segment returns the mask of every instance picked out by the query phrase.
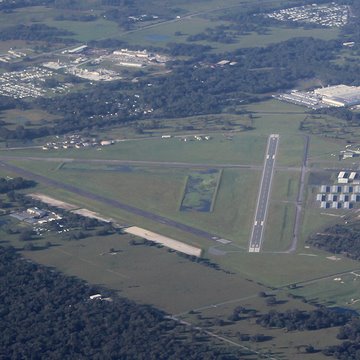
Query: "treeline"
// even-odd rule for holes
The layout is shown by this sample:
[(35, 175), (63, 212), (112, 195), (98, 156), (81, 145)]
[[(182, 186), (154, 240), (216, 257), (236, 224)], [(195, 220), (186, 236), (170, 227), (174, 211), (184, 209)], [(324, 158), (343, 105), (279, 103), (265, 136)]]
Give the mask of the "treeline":
[[(327, 79), (332, 76), (331, 81), (335, 83), (343, 82), (338, 79), (346, 70), (332, 68), (331, 62), (340, 46), (337, 41), (325, 41), (308, 38), (298, 38), (263, 48), (241, 49), (233, 53), (219, 55), (207, 53), (202, 47), (185, 45), (171, 45), (169, 51), (194, 51), (194, 57), (186, 61), (176, 61), (170, 64), (171, 73), (152, 79), (152, 87), (145, 86), (150, 80), (146, 79), (136, 84), (117, 82), (97, 85), (81, 93), (73, 93), (51, 99), (41, 99), (37, 102), (43, 109), (64, 117), (52, 128), (24, 129), (20, 128), (10, 131), (1, 128), (3, 138), (37, 137), (40, 131), (44, 135), (55, 133), (61, 133), (99, 126), (108, 126), (143, 118), (143, 110), (149, 107), (153, 109), (153, 116), (180, 117), (222, 112), (230, 105), (249, 102), (266, 97), (271, 92), (294, 87), (299, 79), (316, 77)], [(360, 74), (354, 70), (345, 76), (349, 83), (360, 83)], [(228, 59), (237, 63), (233, 66), (214, 66), (221, 59)], [(131, 99), (131, 94), (141, 94), (135, 105)]]
[(353, 318), (349, 323), (344, 326), (340, 328), (337, 338), (341, 340), (347, 340), (339, 345), (333, 346), (328, 347), (323, 351), (325, 355), (332, 356), (338, 359), (343, 360), (355, 360), (359, 357), (360, 349), (360, 318)]
[(55, 15), (54, 20), (59, 21), (74, 21), (89, 22), (97, 20), (99, 18), (95, 15), (87, 14), (60, 14), (56, 16)]
[(297, 309), (285, 311), (284, 313), (273, 310), (266, 314), (260, 315), (256, 321), (259, 324), (264, 327), (271, 328), (284, 328), (289, 331), (293, 331), (297, 330), (300, 331), (317, 330), (325, 328), (340, 326), (347, 324), (353, 316), (351, 312), (338, 312), (328, 308), (320, 307), (319, 308), (311, 311), (302, 311)]
[(355, 260), (360, 260), (360, 222), (355, 223), (340, 225), (340, 224), (327, 228), (322, 232), (309, 237), (307, 244), (332, 253), (337, 254), (341, 254)]
[(347, 108), (339, 107), (341, 108), (335, 107), (331, 108), (326, 108), (312, 111), (311, 113), (314, 114), (324, 114), (332, 116), (346, 121), (353, 122), (360, 122), (360, 114), (352, 111)]
[[(95, 288), (73, 277), (68, 277), (47, 268), (24, 260), (11, 248), (0, 248), (0, 306), (1, 318), (0, 357), (4, 359), (26, 358), (31, 360), (36, 353), (36, 359), (142, 359), (146, 360), (197, 359), (241, 359), (241, 354), (212, 346), (207, 335), (166, 318), (164, 313), (149, 306), (139, 305), (110, 293), (104, 289)], [(89, 296), (100, 292), (104, 300), (90, 300)]]
[(351, 15), (349, 23), (344, 27), (342, 29), (342, 35), (349, 41), (355, 41), (354, 48), (358, 53), (360, 50), (360, 24), (359, 20), (360, 16), (360, 3), (356, 0), (349, 0), (348, 3), (351, 3)]
[(37, 24), (25, 25), (20, 24), (1, 29), (3, 30), (0, 33), (0, 40), (4, 41), (9, 40), (17, 40), (40, 41), (57, 42), (61, 42), (70, 43), (75, 41), (67, 38), (63, 38), (63, 36), (70, 36), (74, 34), (70, 31), (49, 26), (45, 24)]
[[(44, 4), (44, 0), (3, 0), (0, 4), (0, 10), (8, 11), (11, 10), (24, 7), (35, 6), (39, 6)], [(54, 2), (56, 0), (47, 0), (48, 5)]]
[[(260, 48), (240, 49), (230, 53), (220, 54), (209, 53), (207, 47), (191, 44), (169, 44), (168, 53), (181, 54), (192, 57), (190, 59), (173, 61), (167, 65), (171, 72), (166, 75), (150, 79), (153, 86), (147, 86), (149, 79), (143, 79), (136, 83), (120, 81), (95, 85), (79, 93), (75, 92), (49, 99), (44, 98), (35, 100), (41, 108), (53, 114), (60, 115), (63, 119), (53, 122), (54, 126), (45, 126), (30, 128), (19, 126), (15, 129), (8, 129), (4, 126), (0, 126), (0, 136), (4, 139), (28, 139), (55, 134), (114, 125), (139, 119), (153, 117), (170, 117), (174, 118), (221, 112), (237, 105), (264, 99), (274, 92), (294, 87), (302, 79), (317, 77), (327, 84), (342, 83), (360, 85), (360, 73), (355, 65), (334, 65), (333, 61), (342, 46), (339, 41), (326, 41), (310, 38), (298, 38)], [(224, 59), (234, 61), (234, 65), (218, 66), (218, 62)], [(109, 46), (123, 44), (107, 39)], [(346, 116), (357, 117), (347, 110), (342, 110)], [(152, 107), (153, 113), (144, 115), (144, 110)], [(133, 97), (135, 93), (140, 95), (135, 104)]]
[[(298, 80), (317, 76), (321, 77), (324, 72), (324, 64), (330, 63), (339, 45), (336, 41), (325, 41), (308, 38), (299, 38), (262, 48), (241, 49), (231, 53), (218, 55), (204, 53), (200, 63), (191, 60), (175, 64), (172, 68), (172, 72), (169, 76), (154, 79), (152, 87), (144, 89), (145, 99), (155, 109), (161, 109), (164, 115), (172, 117), (221, 112), (229, 103), (229, 99), (234, 99), (238, 102), (251, 101), (257, 96), (280, 90), (294, 87)], [(233, 66), (214, 66), (221, 59), (227, 59), (238, 63)], [(352, 80), (360, 79), (360, 75), (357, 73), (352, 75)]]
[(2, 194), (7, 193), (11, 191), (29, 188), (35, 186), (36, 182), (29, 180), (24, 179), (21, 177), (15, 177), (17, 178), (8, 179), (4, 178), (0, 178), (0, 193)]

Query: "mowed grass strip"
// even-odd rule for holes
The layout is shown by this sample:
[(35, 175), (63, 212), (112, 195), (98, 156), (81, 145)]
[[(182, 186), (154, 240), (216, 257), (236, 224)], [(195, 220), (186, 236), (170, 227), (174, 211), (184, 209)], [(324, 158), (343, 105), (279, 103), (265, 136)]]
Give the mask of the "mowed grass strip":
[(290, 246), (293, 238), (293, 233), (295, 217), (295, 204), (274, 202), (270, 202), (266, 223), (262, 250), (266, 252), (267, 251), (283, 251), (287, 250)]
[(292, 202), (296, 201), (298, 193), (299, 186), (300, 172), (280, 171), (275, 171), (274, 176), (272, 184), (271, 195), (271, 199), (274, 201), (281, 201)]
[(156, 139), (140, 139), (120, 142), (111, 146), (101, 148), (100, 152), (95, 148), (50, 150), (46, 151), (39, 149), (13, 150), (2, 155), (20, 156), (53, 157), (54, 159), (64, 157), (82, 159), (110, 159), (144, 161), (173, 162), (180, 162), (202, 164), (206, 167), (213, 164), (230, 164), (261, 165), (263, 162), (267, 137), (262, 135), (259, 136), (252, 133), (241, 133), (233, 136), (231, 141), (221, 134), (214, 135), (212, 139), (208, 141), (195, 141), (193, 136), (189, 136), (189, 141), (182, 141), (178, 138), (166, 139), (154, 138)]
[(327, 259), (331, 254), (313, 249), (301, 249), (298, 253), (303, 253), (307, 255), (293, 254), (282, 254), (268, 253), (250, 254), (246, 252), (230, 252), (223, 256), (209, 256), (221, 265), (245, 277), (269, 286), (279, 287), (292, 283), (297, 283), (334, 274), (345, 271), (351, 271), (359, 268), (359, 262), (344, 258), (340, 261), (334, 261)]

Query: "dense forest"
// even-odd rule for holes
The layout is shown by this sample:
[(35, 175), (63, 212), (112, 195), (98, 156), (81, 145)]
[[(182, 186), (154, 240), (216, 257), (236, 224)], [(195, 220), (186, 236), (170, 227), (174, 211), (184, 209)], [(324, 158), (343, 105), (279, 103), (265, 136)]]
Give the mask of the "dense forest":
[(289, 310), (283, 313), (273, 310), (268, 313), (259, 316), (256, 322), (265, 327), (269, 327), (284, 328), (289, 331), (300, 330), (298, 331), (314, 330), (345, 325), (349, 322), (353, 315), (351, 312), (340, 312), (324, 307), (318, 307), (320, 308), (310, 311), (302, 311), (297, 309)]
[(1, 29), (0, 35), (0, 40), (4, 41), (11, 40), (18, 40), (41, 41), (49, 41), (56, 42), (71, 43), (75, 41), (68, 38), (64, 38), (64, 36), (70, 36), (74, 34), (68, 30), (60, 29), (43, 24), (39, 24), (25, 25), (20, 24)]
[(338, 333), (337, 338), (341, 340), (345, 340), (342, 344), (334, 346), (329, 347), (324, 350), (324, 355), (332, 356), (340, 360), (356, 360), (359, 358), (360, 348), (360, 318), (355, 318), (344, 326), (340, 328), (339, 335)]
[[(229, 359), (242, 359), (240, 354), (232, 353), (222, 348), (212, 346), (207, 335), (166, 318), (164, 313), (149, 306), (139, 305), (101, 289), (95, 288), (77, 279), (65, 276), (52, 270), (22, 259), (12, 248), (0, 248), (0, 332), (0, 358), (5, 359), (102, 359), (165, 359)], [(88, 297), (101, 292), (102, 299), (92, 300)]]
[(36, 184), (34, 181), (30, 180), (26, 180), (21, 177), (15, 177), (17, 178), (8, 179), (4, 178), (0, 178), (0, 192), (1, 194), (16, 190), (24, 189), (35, 186)]
[(328, 228), (323, 231), (312, 236), (307, 240), (307, 243), (320, 249), (336, 254), (341, 254), (356, 260), (360, 260), (360, 222), (342, 225), (339, 224)]

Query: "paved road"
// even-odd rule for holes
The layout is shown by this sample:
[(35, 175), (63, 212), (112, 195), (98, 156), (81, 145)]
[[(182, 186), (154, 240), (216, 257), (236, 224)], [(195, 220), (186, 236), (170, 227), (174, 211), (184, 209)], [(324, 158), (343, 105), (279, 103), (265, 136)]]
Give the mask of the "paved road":
[(261, 248), (266, 217), (267, 213), (270, 194), (274, 170), (274, 168), (279, 139), (279, 134), (271, 134), (269, 137), (267, 147), (263, 170), (260, 187), (257, 205), (252, 232), (249, 244), (249, 252), (260, 252)]
[(25, 178), (32, 179), (38, 182), (67, 191), (104, 204), (151, 220), (183, 231), (194, 235), (203, 238), (214, 241), (223, 241), (226, 239), (221, 239), (218, 235), (210, 233), (194, 227), (186, 225), (168, 218), (128, 205), (116, 200), (107, 198), (103, 196), (82, 189), (69, 184), (65, 184), (63, 183), (32, 172), (10, 164), (0, 161), (0, 166), (4, 167), (12, 172), (16, 173)]

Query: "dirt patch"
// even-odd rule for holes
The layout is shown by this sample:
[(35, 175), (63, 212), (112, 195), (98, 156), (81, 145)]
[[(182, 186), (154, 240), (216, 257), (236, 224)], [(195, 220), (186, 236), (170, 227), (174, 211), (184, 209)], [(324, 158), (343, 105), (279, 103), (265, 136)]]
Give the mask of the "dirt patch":
[(130, 234), (135, 235), (160, 244), (164, 246), (183, 253), (194, 256), (200, 257), (202, 252), (203, 251), (199, 248), (192, 246), (171, 238), (163, 236), (145, 229), (133, 226), (128, 228), (124, 229), (125, 232)]
[(41, 201), (52, 206), (67, 210), (72, 210), (77, 209), (80, 207), (75, 205), (58, 200), (46, 195), (38, 193), (34, 193), (27, 195), (34, 199), (37, 200)]
[(91, 211), (87, 209), (78, 209), (71, 212), (82, 216), (99, 220), (99, 221), (108, 222), (108, 223), (112, 221), (112, 219), (102, 217), (101, 215), (95, 212)]

